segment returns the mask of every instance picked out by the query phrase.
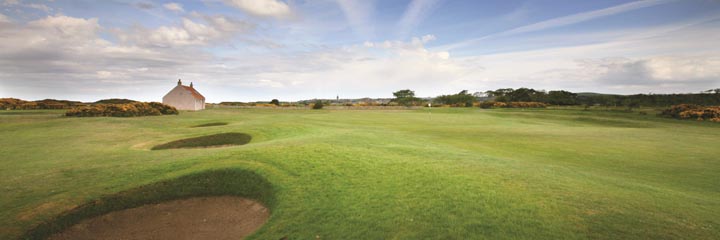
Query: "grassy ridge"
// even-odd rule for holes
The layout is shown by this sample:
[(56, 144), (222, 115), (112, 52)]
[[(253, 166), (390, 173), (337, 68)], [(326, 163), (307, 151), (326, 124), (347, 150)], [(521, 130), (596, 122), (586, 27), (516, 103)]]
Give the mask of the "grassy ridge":
[[(156, 182), (213, 169), (242, 168), (255, 172), (272, 182), (276, 198), (271, 219), (251, 239), (311, 239), (317, 236), (326, 239), (625, 239), (713, 239), (720, 234), (720, 143), (720, 124), (668, 119), (647, 115), (609, 111), (499, 109), (485, 111), (475, 108), (396, 111), (366, 110), (214, 109), (198, 112), (184, 112), (180, 115), (139, 118), (61, 118), (56, 111), (43, 115), (0, 115), (0, 138), (0, 181), (4, 194), (0, 195), (0, 238), (17, 238), (30, 227), (88, 201)], [(253, 136), (253, 143), (237, 148), (176, 149), (161, 151), (149, 151), (154, 145), (189, 137), (218, 133), (243, 131)], [(186, 128), (206, 122), (227, 122), (232, 124), (210, 128)]]
[(115, 194), (109, 195), (82, 205), (47, 221), (28, 231), (22, 238), (27, 239), (44, 239), (87, 218), (96, 217), (114, 211), (137, 207), (146, 204), (156, 203), (178, 199), (203, 196), (220, 196), (227, 195), (243, 197), (256, 200), (271, 208), (275, 201), (271, 184), (260, 176), (250, 171), (239, 169), (222, 169), (190, 174), (185, 176), (148, 185)]
[(155, 146), (151, 149), (154, 150), (170, 149), (179, 148), (192, 148), (211, 147), (215, 146), (236, 145), (242, 145), (246, 144), (250, 142), (252, 138), (250, 135), (243, 133), (222, 133), (220, 134), (216, 134), (178, 140)]

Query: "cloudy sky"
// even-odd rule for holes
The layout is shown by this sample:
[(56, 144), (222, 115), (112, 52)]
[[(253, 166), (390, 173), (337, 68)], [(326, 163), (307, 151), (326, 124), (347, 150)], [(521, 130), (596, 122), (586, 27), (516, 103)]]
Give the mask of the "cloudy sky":
[(12, 97), (30, 100), (49, 98), (91, 101), (106, 98), (127, 98), (156, 102), (176, 84), (177, 78), (193, 83), (209, 102), (267, 100), (277, 98), (284, 101), (317, 98), (391, 97), (394, 90), (410, 88), (420, 96), (432, 96), (468, 90), (473, 92), (509, 87), (529, 87), (548, 90), (563, 89), (577, 92), (630, 93), (696, 92), (720, 87), (720, 0), (653, 0), (633, 1), (611, 0), (596, 1), (566, 0), (207, 0), (200, 1), (87, 0), (0, 0), (0, 97)]

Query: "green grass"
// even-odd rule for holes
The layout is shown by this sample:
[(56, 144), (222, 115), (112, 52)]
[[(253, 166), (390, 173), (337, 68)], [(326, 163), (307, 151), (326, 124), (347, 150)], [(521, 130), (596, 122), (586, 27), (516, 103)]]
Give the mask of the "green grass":
[(228, 123), (226, 122), (211, 122), (213, 123), (208, 123), (191, 126), (194, 128), (201, 127), (206, 127), (219, 126), (228, 125)]
[(191, 138), (182, 139), (173, 141), (153, 147), (152, 150), (174, 149), (181, 148), (191, 148), (214, 147), (221, 146), (238, 145), (242, 145), (246, 144), (250, 142), (252, 138), (250, 135), (243, 133), (223, 133), (217, 134), (210, 135)]
[[(18, 238), (25, 232), (70, 210), (105, 197), (161, 182), (220, 169), (241, 169), (256, 173), (272, 185), (273, 201), (271, 219), (250, 239), (312, 239), (318, 236), (324, 239), (718, 239), (720, 229), (720, 124), (659, 118), (655, 116), (613, 111), (561, 109), (545, 110), (502, 109), (486, 110), (473, 109), (393, 110), (362, 110), (214, 109), (171, 116), (128, 118), (63, 118), (60, 111), (40, 111), (46, 114), (0, 114), (0, 230), (0, 239)], [(150, 150), (153, 146), (175, 140), (215, 134), (219, 132), (243, 132), (253, 136), (252, 143), (241, 147)], [(202, 122), (227, 122), (231, 124), (209, 128), (187, 128)]]

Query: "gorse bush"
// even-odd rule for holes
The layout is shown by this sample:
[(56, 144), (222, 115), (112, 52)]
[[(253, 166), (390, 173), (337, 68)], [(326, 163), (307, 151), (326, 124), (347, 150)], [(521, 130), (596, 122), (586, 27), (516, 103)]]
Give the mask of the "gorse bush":
[(23, 110), (46, 109), (68, 109), (73, 107), (85, 105), (83, 103), (75, 101), (48, 99), (36, 101), (27, 101), (19, 99), (11, 98), (0, 98), (0, 110)]
[(66, 116), (79, 117), (100, 117), (104, 116), (113, 117), (126, 117), (149, 116), (167, 115), (178, 114), (178, 110), (171, 106), (156, 102), (145, 103), (143, 102), (133, 102), (135, 103), (119, 104), (98, 104), (90, 106), (79, 107), (68, 110), (65, 114)]
[(487, 109), (490, 108), (544, 108), (548, 106), (549, 105), (544, 103), (538, 102), (511, 102), (507, 103), (503, 102), (495, 102), (488, 101), (480, 103), (479, 107)]
[(690, 104), (681, 104), (672, 106), (661, 113), (662, 116), (670, 117), (678, 119), (695, 119), (699, 121), (709, 120), (715, 122), (720, 122), (720, 106), (714, 106), (706, 107)]

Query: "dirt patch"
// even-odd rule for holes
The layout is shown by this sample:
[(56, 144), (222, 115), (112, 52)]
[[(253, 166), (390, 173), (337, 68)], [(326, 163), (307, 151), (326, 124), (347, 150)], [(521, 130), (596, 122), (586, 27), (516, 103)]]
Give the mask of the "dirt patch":
[(171, 201), (157, 204), (150, 204), (135, 208), (112, 212), (101, 216), (85, 220), (63, 231), (48, 238), (52, 240), (81, 239), (242, 239), (261, 227), (269, 217), (269, 210), (260, 203), (243, 198), (226, 196), (224, 197), (205, 197)]

